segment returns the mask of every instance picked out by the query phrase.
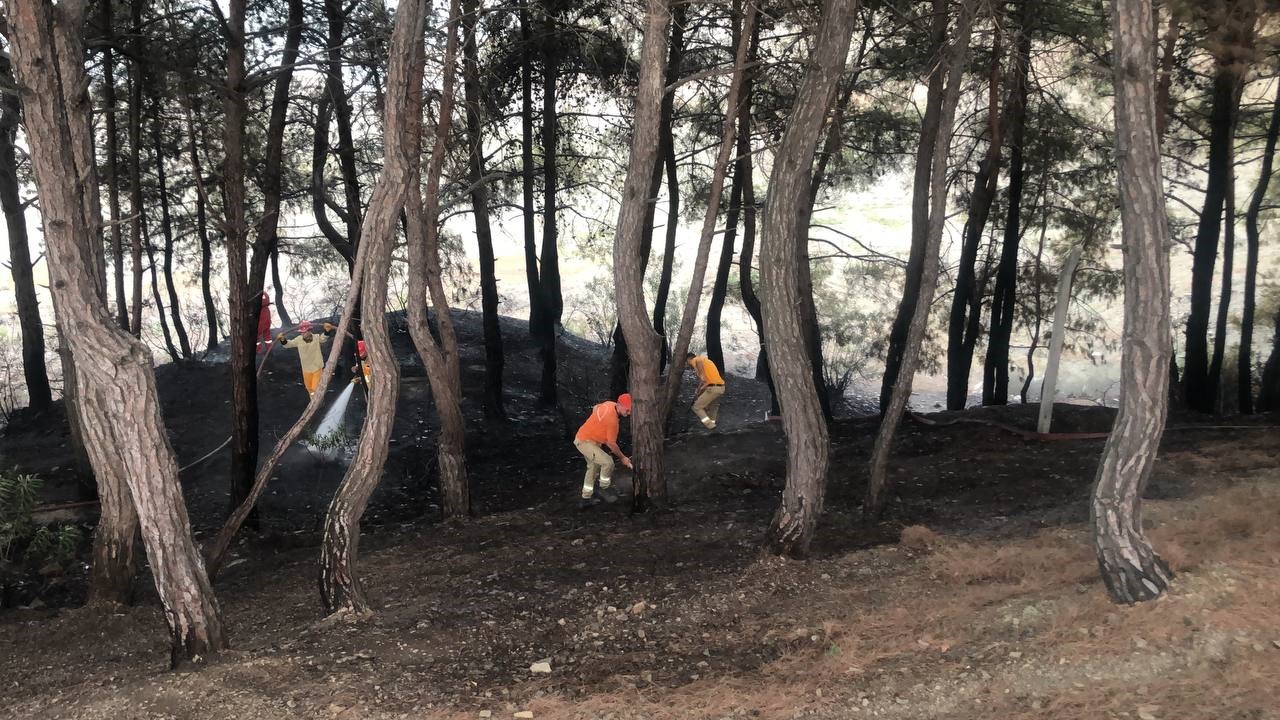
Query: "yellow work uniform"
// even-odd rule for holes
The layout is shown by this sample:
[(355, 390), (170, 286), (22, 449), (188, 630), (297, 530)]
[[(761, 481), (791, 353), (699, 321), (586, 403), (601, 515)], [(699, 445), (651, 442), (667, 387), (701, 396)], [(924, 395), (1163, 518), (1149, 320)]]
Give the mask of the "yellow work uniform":
[(713, 362), (704, 355), (689, 359), (687, 364), (694, 369), (698, 376), (701, 389), (694, 401), (692, 408), (693, 412), (706, 427), (714, 428), (717, 420), (720, 401), (724, 393), (724, 380)]
[(296, 349), (300, 360), (304, 386), (309, 394), (313, 394), (317, 388), (324, 365), (324, 359), (321, 346), (330, 339), (327, 335), (321, 334), (317, 335), (313, 334), (310, 342), (302, 334), (286, 342), (284, 347)]

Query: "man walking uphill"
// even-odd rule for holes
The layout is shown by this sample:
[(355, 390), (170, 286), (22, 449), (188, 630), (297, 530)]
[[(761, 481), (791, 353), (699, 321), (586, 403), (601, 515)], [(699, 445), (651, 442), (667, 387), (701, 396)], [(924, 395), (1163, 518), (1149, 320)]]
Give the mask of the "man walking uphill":
[(632, 401), (630, 394), (624, 393), (618, 397), (617, 402), (607, 401), (596, 405), (587, 419), (576, 434), (574, 445), (585, 458), (587, 463), (579, 508), (584, 509), (591, 507), (598, 477), (601, 496), (610, 503), (616, 498), (610, 490), (614, 463), (609, 453), (616, 455), (625, 467), (632, 468), (632, 462), (621, 450), (617, 444), (620, 418), (631, 415)]
[(319, 382), (324, 365), (324, 359), (321, 349), (322, 344), (326, 343), (330, 338), (328, 334), (334, 332), (334, 326), (326, 321), (323, 325), (325, 333), (317, 338), (311, 331), (311, 323), (305, 320), (297, 327), (300, 333), (297, 337), (286, 341), (285, 333), (280, 333), (275, 339), (285, 347), (296, 349), (299, 355), (304, 385), (309, 395), (313, 395)]
[(692, 407), (692, 411), (709, 430), (716, 427), (720, 401), (724, 393), (724, 381), (714, 363), (704, 355), (696, 356), (692, 353), (688, 353), (686, 359), (688, 366), (695, 371), (699, 379), (699, 384)]

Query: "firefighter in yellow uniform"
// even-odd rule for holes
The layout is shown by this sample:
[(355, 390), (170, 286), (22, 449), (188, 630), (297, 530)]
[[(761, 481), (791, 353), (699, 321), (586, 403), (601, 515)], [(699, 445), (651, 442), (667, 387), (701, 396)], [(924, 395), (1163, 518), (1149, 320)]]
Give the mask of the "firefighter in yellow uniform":
[(310, 321), (303, 321), (298, 327), (300, 334), (292, 339), (287, 340), (284, 332), (277, 335), (277, 342), (288, 348), (296, 349), (300, 359), (303, 383), (309, 395), (313, 395), (318, 385), (324, 365), (324, 358), (320, 347), (330, 339), (329, 333), (334, 332), (334, 326), (327, 322), (323, 324), (325, 334), (317, 336), (312, 333), (312, 327)]
[(699, 380), (699, 384), (692, 407), (692, 410), (706, 428), (712, 429), (716, 427), (719, 407), (724, 391), (724, 381), (715, 364), (704, 355), (695, 355), (689, 352), (686, 357), (687, 365), (695, 371)]

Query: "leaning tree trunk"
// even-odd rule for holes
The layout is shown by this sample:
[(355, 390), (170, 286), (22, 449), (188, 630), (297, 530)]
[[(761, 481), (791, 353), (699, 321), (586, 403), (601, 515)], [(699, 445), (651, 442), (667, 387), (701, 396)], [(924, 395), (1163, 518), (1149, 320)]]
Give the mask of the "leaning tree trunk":
[(998, 29), (993, 42), (989, 79), (987, 119), (987, 151), (978, 166), (969, 200), (968, 212), (962, 235), (962, 248), (950, 310), (948, 326), (946, 406), (948, 410), (963, 410), (967, 402), (970, 372), (980, 324), (982, 289), (978, 286), (976, 266), (979, 248), (996, 195), (1005, 124), (1008, 115), (1001, 117), (999, 97), (1001, 49), (1000, 34)]
[(1224, 210), (1225, 218), (1223, 236), (1222, 273), (1220, 291), (1216, 314), (1215, 333), (1209, 375), (1216, 388), (1214, 406), (1214, 413), (1223, 414), (1224, 394), (1221, 379), (1221, 375), (1225, 357), (1231, 296), (1235, 238), (1234, 226), (1236, 217), (1235, 206), (1235, 195), (1234, 148), (1232, 148), (1229, 177), (1225, 195)]
[(1249, 414), (1254, 413), (1252, 343), (1256, 309), (1256, 290), (1260, 242), (1259, 217), (1272, 174), (1277, 140), (1280, 135), (1280, 86), (1278, 86), (1266, 138), (1266, 142), (1259, 178), (1246, 213), (1246, 227), (1247, 253), (1241, 327), (1241, 336), (1238, 354), (1238, 394), (1239, 412)]
[[(870, 460), (864, 512), (871, 516), (879, 514), (884, 507), (887, 484), (887, 465), (897, 427), (906, 409), (926, 330), (930, 306), (936, 289), (940, 262), (939, 251), (945, 220), (948, 158), (954, 127), (954, 119), (971, 33), (975, 0), (965, 0), (961, 7), (955, 38), (942, 63), (947, 75), (947, 85), (938, 115), (937, 134), (931, 153), (932, 163), (927, 187), (929, 199), (928, 224), (924, 231), (925, 247), (919, 290), (900, 359), (899, 372), (883, 415)], [(913, 236), (918, 232), (913, 226)]]
[(879, 401), (882, 416), (887, 410), (894, 387), (901, 374), (901, 366), (911, 319), (915, 314), (921, 290), (927, 245), (927, 232), (929, 213), (929, 187), (944, 91), (945, 70), (941, 58), (945, 44), (949, 19), (947, 0), (933, 0), (930, 36), (930, 71), (928, 80), (925, 111), (922, 117), (920, 140), (917, 147), (913, 183), (911, 231), (911, 247), (905, 271), (903, 293), (890, 331)]
[[(407, 243), (409, 260), (408, 309), (410, 334), (426, 370), (441, 427), (437, 450), (442, 516), (446, 519), (465, 519), (471, 512), (469, 485), (465, 465), (465, 430), (461, 407), (461, 385), (458, 343), (442, 281), (439, 239), (439, 185), (445, 159), (454, 103), (455, 63), (458, 41), (459, 1), (452, 0), (442, 79), (441, 101), (430, 160), (426, 175), (424, 196), (418, 194), (419, 153), (415, 152), (410, 162), (412, 180), (407, 202)], [(412, 148), (420, 147), (421, 111), (409, 120), (407, 134), (412, 140)], [(426, 311), (428, 296), (435, 312), (439, 341), (431, 333)], [(422, 58), (413, 66), (417, 74), (415, 87), (421, 84)]]
[(482, 318), (485, 353), (485, 386), (483, 407), (487, 416), (496, 419), (504, 418), (503, 391), (504, 350), (498, 311), (499, 300), (495, 270), (495, 260), (489, 214), (489, 195), (488, 184), (484, 176), (484, 156), (481, 123), (481, 107), (482, 103), (476, 30), (480, 6), (479, 0), (467, 0), (464, 9), (464, 85), (469, 162), (469, 177), (479, 259), (482, 300)]
[[(26, 227), (25, 207), (20, 198), (15, 143), (21, 112), (21, 105), (16, 94), (7, 92), (0, 99), (0, 205), (5, 215), (10, 250), (9, 263), (14, 283), (14, 292), (22, 344), (23, 372), (27, 390), (29, 408), (40, 413), (52, 405), (52, 394), (45, 362), (44, 328), (41, 320)], [(13, 84), (12, 70), (8, 58), (0, 58), (0, 75), (9, 87)]]
[(770, 355), (770, 371), (783, 411), (782, 420), (788, 443), (786, 484), (781, 502), (768, 532), (768, 543), (773, 551), (798, 557), (807, 554), (823, 506), (829, 453), (828, 431), (812, 372), (810, 346), (804, 330), (804, 273), (801, 263), (807, 262), (799, 241), (807, 235), (811, 208), (812, 168), (820, 131), (833, 99), (850, 44), (858, 3), (854, 0), (830, 0), (825, 3), (808, 71), (801, 82), (787, 127), (776, 150), (762, 230), (761, 265), (764, 328)]
[[(739, 175), (735, 172), (730, 192), (730, 199), (727, 212), (721, 252), (707, 310), (705, 333), (706, 356), (719, 368), (725, 368), (721, 331), (722, 314), (727, 294), (729, 280), (733, 264), (738, 221), (741, 214), (741, 204), (742, 190)], [(735, 0), (735, 5), (741, 4), (741, 0)], [(740, 15), (735, 10), (735, 16)]]
[(750, 5), (745, 14), (735, 13), (735, 26), (738, 15), (742, 16), (743, 31), (733, 33), (738, 39), (735, 54), (734, 72), (726, 100), (726, 108), (722, 118), (720, 147), (712, 171), (705, 214), (688, 293), (672, 355), (674, 362), (668, 371), (661, 413), (665, 426), (679, 393), (682, 376), (683, 363), (677, 360), (685, 357), (690, 344), (701, 298), (709, 256), (722, 198), (725, 177), (735, 148), (735, 134), (737, 123), (733, 111), (738, 105), (742, 90), (743, 78), (751, 30), (755, 20), (755, 7)]
[(24, 106), (33, 165), (40, 197), (55, 309), (69, 329), (66, 338), (77, 369), (77, 380), (92, 392), (79, 393), (86, 447), (97, 475), (126, 479), (138, 511), (144, 543), (172, 638), (172, 663), (215, 654), (226, 646), (217, 605), (193, 540), (174, 460), (161, 417), (149, 351), (135, 339), (114, 325), (103, 300), (104, 288), (94, 261), (98, 219), (87, 212), (85, 197), (98, 195), (90, 166), (79, 168), (74, 156), (76, 147), (84, 145), (89, 126), (86, 108), (70, 96), (85, 85), (79, 41), (84, 3), (68, 0), (55, 7), (35, 0), (16, 0), (9, 4), (12, 49)]
[(1006, 216), (1002, 247), (991, 304), (991, 317), (983, 377), (983, 405), (1005, 405), (1008, 400), (1009, 370), (1009, 346), (1014, 325), (1022, 222), (1021, 217), (1024, 186), (1024, 150), (1031, 44), (1032, 0), (1024, 0), (1019, 19), (1019, 38), (1012, 60), (1010, 92), (1006, 110), (1009, 121), (1008, 132), (1010, 153)]
[(630, 390), (634, 403), (631, 427), (635, 476), (633, 483), (633, 512), (643, 512), (653, 502), (660, 502), (665, 496), (662, 447), (664, 422), (663, 399), (660, 395), (658, 369), (660, 340), (649, 321), (643, 289), (644, 264), (642, 240), (645, 209), (653, 171), (658, 160), (661, 106), (664, 93), (664, 68), (670, 7), (666, 0), (647, 0), (643, 39), (639, 59), (639, 76), (628, 168), (623, 188), (613, 254), (618, 316), (627, 345), (630, 369)]
[(407, 0), (398, 7), (390, 46), (387, 91), (385, 99), (384, 165), (370, 200), (359, 244), (361, 283), (365, 339), (375, 381), (369, 387), (369, 405), (355, 456), (327, 511), (321, 555), (319, 584), (323, 604), (327, 612), (369, 613), (370, 606), (357, 571), (360, 518), (382, 474), (388, 452), (399, 383), (399, 368), (392, 351), (385, 315), (387, 283), (396, 228), (408, 191), (415, 181), (411, 173), (411, 158), (417, 156), (416, 146), (407, 142), (406, 126), (421, 116), (420, 98), (422, 55), (421, 45), (424, 11), (423, 0)]
[(1115, 114), (1124, 261), (1124, 337), (1119, 411), (1103, 454), (1093, 489), (1091, 505), (1095, 549), (1103, 579), (1113, 601), (1131, 603), (1156, 598), (1166, 590), (1172, 573), (1154, 552), (1144, 532), (1141, 516), (1141, 497), (1152, 470), (1166, 421), (1168, 356), (1170, 349), (1168, 236), (1154, 98), (1154, 69), (1152, 65), (1152, 12), (1150, 0), (1112, 0), (1112, 16), (1116, 98)]

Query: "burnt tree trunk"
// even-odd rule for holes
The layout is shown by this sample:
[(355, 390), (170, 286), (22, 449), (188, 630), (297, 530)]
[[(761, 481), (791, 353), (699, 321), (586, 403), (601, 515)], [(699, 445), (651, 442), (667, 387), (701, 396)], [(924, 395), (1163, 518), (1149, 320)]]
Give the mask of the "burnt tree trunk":
[[(741, 215), (742, 191), (740, 176), (735, 172), (731, 187), (720, 256), (706, 315), (705, 341), (707, 357), (719, 368), (725, 369), (723, 347), (721, 337), (721, 320), (728, 289), (728, 285), (733, 263), (738, 222)], [(735, 0), (735, 4), (740, 4), (742, 0)]]
[(613, 254), (618, 316), (627, 345), (629, 364), (629, 386), (634, 404), (631, 426), (632, 430), (634, 472), (632, 512), (643, 512), (653, 503), (660, 503), (666, 495), (662, 448), (665, 420), (658, 373), (660, 340), (649, 321), (643, 289), (644, 263), (642, 243), (643, 227), (652, 176), (659, 156), (661, 108), (664, 92), (664, 58), (666, 54), (668, 24), (671, 18), (669, 4), (664, 0), (647, 0), (643, 37), (639, 58), (639, 75), (628, 167), (623, 188)]
[(1222, 269), (1220, 292), (1217, 305), (1215, 329), (1209, 375), (1216, 388), (1214, 395), (1214, 413), (1223, 414), (1224, 394), (1221, 379), (1225, 353), (1232, 288), (1232, 277), (1234, 261), (1235, 232), (1234, 228), (1236, 216), (1235, 204), (1234, 138), (1233, 131), (1230, 171), (1224, 199), (1224, 215)]
[(522, 186), (523, 220), (526, 278), (530, 308), (529, 315), (530, 336), (538, 342), (542, 369), (539, 390), (539, 404), (544, 407), (554, 406), (557, 401), (556, 362), (554, 328), (541, 279), (535, 225), (536, 221), (532, 75), (533, 71), (533, 41), (529, 13), (530, 1), (526, 0), (520, 6), (519, 21), (522, 50), (521, 76)]
[[(14, 283), (14, 292), (22, 344), (23, 371), (30, 409), (39, 412), (47, 410), (52, 403), (52, 394), (45, 362), (45, 348), (44, 333), (36, 292), (25, 217), (26, 206), (20, 198), (15, 141), (21, 113), (21, 104), (16, 94), (7, 92), (0, 99), (0, 205), (5, 215), (9, 246), (9, 264)], [(12, 68), (7, 58), (0, 58), (0, 75), (8, 86), (13, 86)]]
[(487, 417), (504, 418), (503, 391), (504, 350), (498, 312), (499, 300), (495, 270), (495, 259), (489, 214), (489, 190), (484, 174), (484, 157), (481, 118), (482, 103), (476, 30), (480, 8), (480, 0), (466, 0), (463, 10), (464, 32), (464, 87), (471, 195), (478, 250), (482, 300), (482, 315), (485, 356), (485, 385), (483, 406)]
[(929, 65), (925, 111), (922, 117), (920, 140), (917, 147), (913, 183), (911, 231), (911, 246), (905, 272), (902, 296), (890, 332), (879, 402), (882, 415), (886, 412), (894, 387), (900, 376), (901, 365), (911, 319), (915, 314), (921, 291), (923, 269), (925, 264), (929, 210), (929, 188), (943, 96), (945, 73), (942, 57), (949, 21), (947, 0), (932, 0)]
[(1005, 405), (1008, 401), (1009, 369), (1009, 346), (1015, 319), (1018, 260), (1022, 230), (1021, 215), (1025, 173), (1024, 150), (1031, 43), (1030, 33), (1032, 0), (1024, 0), (1020, 14), (1018, 43), (1012, 58), (1011, 85), (1006, 110), (1009, 119), (1008, 142), (1010, 153), (1006, 216), (1003, 240), (991, 305), (991, 316), (986, 356), (984, 361), (982, 401), (984, 405)]
[[(908, 328), (899, 367), (899, 373), (884, 411), (871, 456), (864, 511), (869, 516), (879, 515), (886, 503), (887, 466), (897, 428), (906, 409), (926, 330), (930, 306), (936, 290), (940, 264), (939, 249), (945, 221), (948, 157), (954, 129), (954, 119), (973, 22), (975, 0), (964, 0), (961, 7), (954, 38), (941, 64), (947, 74), (947, 84), (938, 114), (937, 135), (932, 150), (928, 185), (927, 225), (924, 231), (925, 247), (917, 301)], [(913, 236), (918, 232), (913, 225)]]
[(361, 198), (361, 189), (356, 159), (356, 145), (353, 138), (352, 121), (352, 108), (343, 80), (344, 61), (342, 51), (349, 39), (344, 35), (350, 6), (343, 4), (341, 0), (324, 0), (324, 7), (327, 24), (326, 94), (331, 105), (338, 136), (337, 152), (342, 179), (345, 210), (343, 217), (346, 233), (347, 243), (352, 249), (353, 255), (360, 238), (364, 211)]
[(206, 329), (208, 335), (206, 352), (211, 353), (217, 348), (219, 341), (218, 319), (211, 284), (212, 246), (208, 228), (207, 201), (204, 173), (199, 148), (200, 141), (203, 137), (203, 130), (197, 132), (194, 117), (200, 114), (199, 98), (195, 93), (188, 91), (183, 94), (186, 99), (185, 114), (188, 143), (187, 149), (191, 168), (192, 181), (196, 186), (195, 209), (196, 228), (200, 250), (200, 284), (202, 297), (204, 302)]
[(1253, 21), (1245, 22), (1233, 17), (1218, 33), (1210, 115), (1208, 173), (1204, 204), (1199, 217), (1194, 245), (1190, 305), (1185, 334), (1185, 357), (1182, 380), (1188, 408), (1201, 412), (1213, 412), (1218, 391), (1217, 380), (1211, 373), (1208, 339), (1209, 318), (1213, 302), (1213, 281), (1222, 227), (1222, 217), (1231, 171), (1233, 129), (1239, 102), (1239, 86), (1248, 63), (1243, 57), (1237, 57), (1242, 45), (1247, 44), (1253, 29)]
[[(674, 133), (674, 92), (664, 92), (660, 119), (661, 167), (664, 172), (668, 194), (667, 211), (667, 221), (664, 227), (664, 242), (662, 260), (653, 313), (653, 326), (660, 339), (659, 374), (665, 371), (670, 350), (670, 343), (665, 326), (665, 318), (674, 267), (674, 259), (680, 209), (680, 193)], [(684, 27), (687, 21), (687, 3), (672, 3), (670, 36), (665, 84), (670, 85), (679, 81), (684, 48)]]
[(142, 16), (148, 0), (131, 0), (130, 5), (131, 27), (130, 53), (132, 57), (128, 66), (128, 86), (129, 90), (128, 119), (130, 195), (132, 219), (130, 224), (131, 238), (132, 305), (130, 319), (130, 331), (136, 338), (141, 336), (143, 280), (143, 249), (142, 228), (144, 216), (141, 182), (141, 121), (143, 89), (142, 32)]
[(1260, 380), (1261, 386), (1257, 406), (1258, 410), (1264, 412), (1272, 412), (1280, 410), (1280, 310), (1277, 310), (1274, 320), (1275, 324), (1272, 341), (1272, 347), (1268, 357), (1264, 364)]
[(962, 410), (967, 404), (970, 373), (980, 324), (982, 289), (978, 284), (976, 266), (979, 248), (996, 195), (1006, 117), (1002, 118), (999, 101), (1001, 50), (1000, 33), (997, 28), (993, 44), (989, 77), (987, 123), (987, 150), (978, 167), (969, 198), (968, 212), (962, 235), (962, 246), (948, 323), (946, 406), (948, 410)]
[(548, 328), (554, 328), (561, 323), (563, 304), (560, 273), (558, 262), (558, 120), (557, 110), (559, 50), (555, 41), (558, 21), (544, 3), (542, 8), (543, 50), (543, 69), (541, 142), (543, 154), (543, 190), (544, 194), (540, 281), (543, 294)]
[(1119, 411), (1104, 450), (1092, 492), (1091, 511), (1095, 551), (1108, 593), (1115, 602), (1131, 603), (1153, 599), (1166, 591), (1172, 572), (1154, 552), (1145, 534), (1141, 518), (1142, 494), (1152, 471), (1166, 420), (1168, 356), (1170, 350), (1168, 233), (1156, 122), (1150, 0), (1112, 0), (1112, 16), (1116, 98), (1115, 114), (1124, 261), (1124, 344)]
[(382, 171), (373, 189), (359, 244), (364, 337), (375, 380), (369, 386), (369, 404), (356, 454), (328, 509), (321, 552), (319, 584), (323, 604), (327, 612), (369, 613), (370, 606), (357, 572), (360, 521), (369, 498), (381, 478), (386, 460), (399, 386), (399, 366), (393, 354), (385, 316), (387, 284), (397, 223), (415, 182), (410, 170), (418, 149), (405, 130), (421, 120), (422, 41), (424, 6), (423, 0), (406, 0), (397, 9), (391, 41), (384, 115), (385, 158)]
[(1278, 87), (1267, 132), (1266, 141), (1259, 178), (1246, 213), (1246, 228), (1247, 252), (1238, 364), (1238, 395), (1239, 411), (1248, 414), (1254, 412), (1252, 346), (1256, 307), (1256, 291), (1259, 257), (1260, 240), (1259, 217), (1272, 174), (1277, 141), (1280, 136), (1280, 87)]
[(214, 655), (226, 646), (218, 608), (192, 537), (173, 454), (161, 418), (150, 354), (136, 339), (114, 326), (103, 299), (105, 289), (94, 261), (98, 220), (85, 207), (97, 202), (91, 164), (76, 163), (76, 149), (88, 144), (88, 109), (75, 98), (84, 86), (83, 55), (79, 50), (84, 3), (72, 0), (54, 6), (33, 0), (18, 0), (9, 4), (13, 56), (22, 97), (44, 224), (55, 309), (69, 330), (65, 336), (77, 367), (77, 380), (92, 391), (78, 394), (87, 448), (97, 476), (126, 480), (138, 511), (145, 546), (171, 636), (171, 662), (175, 665), (192, 658)]
[(165, 168), (160, 98), (158, 93), (153, 96), (152, 125), (152, 143), (154, 147), (156, 167), (157, 187), (161, 212), (161, 229), (164, 237), (163, 260), (163, 272), (167, 290), (168, 306), (174, 334), (178, 341), (178, 348), (183, 359), (192, 358), (191, 344), (182, 319), (176, 285), (174, 281), (173, 268), (174, 241)]
[(782, 500), (768, 531), (768, 544), (774, 552), (794, 556), (807, 554), (824, 502), (829, 449), (828, 430), (812, 372), (811, 348), (804, 329), (804, 299), (807, 258), (800, 243), (807, 235), (812, 205), (813, 165), (818, 139), (844, 67), (859, 4), (853, 0), (831, 0), (825, 2), (808, 71), (801, 82), (787, 127), (776, 150), (763, 224), (761, 259), (764, 328), (770, 355), (770, 372), (783, 410), (782, 421), (787, 440), (787, 475)]

